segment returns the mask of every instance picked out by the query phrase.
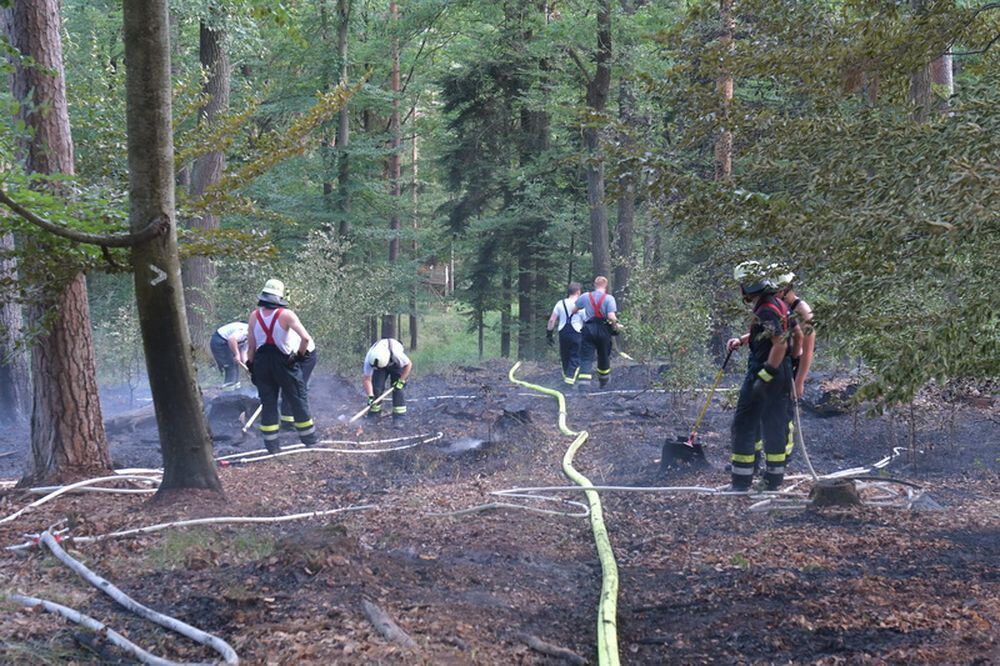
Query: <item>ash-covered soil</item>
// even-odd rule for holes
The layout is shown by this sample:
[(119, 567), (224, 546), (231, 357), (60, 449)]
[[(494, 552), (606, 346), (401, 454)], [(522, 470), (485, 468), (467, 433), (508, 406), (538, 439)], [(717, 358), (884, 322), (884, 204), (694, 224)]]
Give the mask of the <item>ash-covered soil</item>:
[[(282, 525), (198, 527), (78, 547), (72, 551), (135, 597), (229, 640), (247, 663), (556, 663), (523, 644), (526, 633), (594, 660), (596, 616), (601, 574), (588, 519), (497, 509), (450, 517), (431, 515), (497, 501), (488, 491), (521, 486), (566, 485), (559, 464), (570, 440), (557, 431), (555, 401), (508, 383), (506, 364), (457, 368), (446, 376), (416, 377), (408, 386), (409, 414), (401, 424), (388, 417), (348, 427), (336, 419), (364, 406), (356, 381), (320, 374), (310, 391), (317, 422), (327, 439), (366, 441), (441, 431), (442, 439), (402, 451), (371, 454), (306, 453), (220, 469), (228, 501), (150, 506), (139, 496), (81, 495), (60, 499), (0, 528), (3, 546), (68, 516), (75, 534), (93, 534), (185, 517), (220, 515), (273, 515), (372, 503), (377, 508)], [(623, 663), (996, 663), (1000, 630), (1000, 517), (997, 410), (989, 400), (939, 402), (930, 397), (917, 402), (912, 431), (908, 420), (851, 413), (824, 417), (805, 410), (802, 424), (813, 463), (821, 473), (869, 464), (904, 446), (886, 473), (922, 485), (944, 510), (928, 512), (872, 507), (751, 514), (749, 497), (603, 493), (605, 515), (621, 575), (618, 628)], [(568, 394), (570, 427), (591, 432), (575, 463), (596, 485), (725, 485), (732, 392), (718, 394), (701, 430), (711, 468), (658, 469), (662, 443), (687, 433), (705, 395), (655, 393), (658, 367), (616, 367), (611, 389), (647, 392)], [(211, 653), (130, 616), (38, 550), (25, 556), (0, 555), (0, 591), (20, 591), (61, 601), (96, 616), (158, 654), (179, 660), (206, 661)], [(73, 640), (81, 632), (54, 617), (23, 612), (6, 603), (0, 616), (0, 660), (6, 663), (94, 663), (112, 659), (114, 651)], [(113, 437), (113, 458), (123, 466), (159, 466), (155, 427), (142, 423)], [(363, 598), (375, 602), (412, 636), (419, 647), (406, 651), (377, 635), (360, 608)], [(528, 366), (519, 377), (561, 389), (558, 369)], [(217, 442), (219, 455), (259, 448), (254, 433)], [(12, 492), (0, 499), (0, 516), (9, 514), (32, 499)], [(20, 454), (0, 460), (0, 475), (14, 477)], [(804, 473), (802, 456), (796, 455), (789, 473)]]

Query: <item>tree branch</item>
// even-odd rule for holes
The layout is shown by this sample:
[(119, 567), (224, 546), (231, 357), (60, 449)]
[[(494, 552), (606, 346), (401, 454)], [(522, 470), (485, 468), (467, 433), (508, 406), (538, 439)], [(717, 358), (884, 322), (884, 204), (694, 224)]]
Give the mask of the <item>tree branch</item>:
[(25, 208), (12, 199), (4, 190), (0, 188), (0, 202), (24, 220), (29, 223), (57, 236), (76, 242), (106, 247), (132, 247), (152, 239), (166, 232), (170, 224), (169, 218), (162, 216), (155, 218), (141, 231), (134, 233), (98, 234), (75, 230), (47, 220)]
[(589, 85), (592, 80), (592, 77), (589, 71), (577, 52), (573, 47), (566, 47), (566, 51), (580, 70), (585, 83)]

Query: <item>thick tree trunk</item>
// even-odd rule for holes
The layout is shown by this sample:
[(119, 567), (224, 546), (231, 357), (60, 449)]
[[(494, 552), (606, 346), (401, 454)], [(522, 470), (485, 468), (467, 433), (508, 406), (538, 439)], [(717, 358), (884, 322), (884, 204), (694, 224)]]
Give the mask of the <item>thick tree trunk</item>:
[(222, 492), (212, 457), (212, 447), (195, 372), (185, 311), (176, 238), (171, 101), (170, 52), (166, 0), (123, 0), (125, 54), (126, 58), (126, 105), (130, 200), (130, 227), (134, 232), (145, 227), (155, 218), (170, 220), (167, 233), (133, 248), (132, 257), (137, 303), (148, 372), (155, 409), (164, 464), (164, 477), (157, 496), (162, 497), (177, 489), (206, 489)]
[[(733, 146), (733, 137), (728, 125), (734, 90), (734, 82), (732, 73), (724, 68), (717, 82), (720, 107), (720, 125), (715, 144), (715, 180), (719, 181), (731, 179), (732, 174)], [(724, 51), (731, 52), (734, 47), (735, 20), (733, 14), (733, 0), (719, 0), (720, 34), (720, 43)]]
[[(391, 48), (391, 88), (393, 96), (389, 127), (390, 133), (390, 152), (388, 164), (389, 193), (391, 198), (392, 213), (390, 219), (390, 233), (388, 259), (390, 266), (398, 262), (400, 241), (401, 219), (399, 211), (401, 199), (401, 162), (400, 93), (401, 89), (399, 39), (393, 36)], [(396, 337), (395, 314), (389, 313), (383, 317), (383, 337)], [(398, 26), (399, 15), (397, 3), (393, 0), (390, 4), (390, 13), (394, 26)]]
[[(207, 101), (199, 111), (199, 124), (212, 125), (228, 109), (230, 94), (230, 64), (226, 49), (226, 32), (216, 25), (210, 25), (203, 19), (200, 23), (199, 59), (208, 76), (203, 89)], [(216, 269), (210, 257), (188, 257), (184, 262), (182, 271), (188, 324), (192, 341), (199, 349), (204, 348), (208, 340), (208, 332), (215, 328), (214, 299)], [(221, 179), (225, 164), (225, 157), (223, 151), (210, 151), (195, 161), (191, 176), (190, 194), (192, 199), (196, 199)], [(189, 220), (189, 228), (200, 231), (211, 231), (219, 228), (219, 218), (215, 215), (206, 213), (202, 217)], [(217, 10), (213, 7), (211, 19), (215, 22), (222, 21)]]
[[(21, 276), (43, 288), (28, 309), (30, 325), (45, 328), (32, 349), (33, 402), (31, 422), (31, 457), (26, 481), (38, 482), (109, 469), (111, 465), (96, 384), (96, 368), (84, 274), (52, 277), (50, 269), (25, 262)], [(20, 118), (32, 131), (24, 150), (25, 167), (29, 172), (72, 175), (74, 171), (73, 145), (70, 130), (62, 56), (58, 0), (16, 0), (10, 10), (4, 11), (3, 25), (11, 46), (34, 63), (31, 67), (15, 66), (11, 81), (13, 97), (21, 102)]]
[(587, 86), (587, 104), (594, 117), (589, 120), (584, 131), (584, 141), (587, 155), (586, 174), (588, 201), (590, 212), (592, 260), (595, 275), (609, 276), (611, 271), (607, 207), (605, 201), (604, 163), (599, 144), (599, 129), (596, 125), (597, 119), (605, 111), (610, 90), (612, 56), (611, 9), (610, 0), (598, 0), (597, 23), (597, 48), (595, 52), (596, 69)]
[[(351, 207), (349, 142), (350, 132), (350, 117), (349, 104), (345, 103), (339, 111), (336, 139), (337, 148), (338, 196), (339, 235), (346, 238), (350, 233), (351, 226), (350, 221)], [(351, 0), (337, 0), (337, 10), (339, 19), (337, 45), (340, 68), (340, 85), (348, 84), (348, 47), (349, 25), (352, 6)]]
[[(18, 348), (18, 342), (21, 338), (23, 325), (22, 306), (13, 299), (5, 299), (0, 308), (0, 424), (7, 425), (27, 422), (31, 408), (31, 386), (28, 355), (24, 349)], [(19, 277), (15, 260), (7, 255), (14, 250), (14, 236), (8, 233), (0, 235), (0, 280), (13, 286), (18, 283)]]

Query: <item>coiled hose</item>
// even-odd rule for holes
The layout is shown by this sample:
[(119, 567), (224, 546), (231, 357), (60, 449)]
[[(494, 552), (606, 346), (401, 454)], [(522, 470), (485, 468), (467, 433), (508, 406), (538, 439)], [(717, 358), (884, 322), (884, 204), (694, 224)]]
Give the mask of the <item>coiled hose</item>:
[[(598, 663), (602, 666), (616, 666), (620, 664), (617, 635), (617, 601), (619, 585), (618, 570), (604, 518), (599, 492), (586, 489), (585, 494), (590, 510), (590, 519), (595, 542), (602, 570), (602, 582), (597, 625)], [(563, 456), (562, 467), (564, 474), (573, 482), (585, 488), (592, 488), (593, 484), (572, 465), (576, 453), (589, 438), (588, 431), (575, 432), (569, 429), (566, 422), (567, 416), (565, 398), (561, 392), (517, 379), (514, 375), (521, 365), (519, 361), (509, 371), (509, 378), (512, 383), (556, 398), (559, 407), (558, 422), (560, 431), (566, 435), (575, 438)]]

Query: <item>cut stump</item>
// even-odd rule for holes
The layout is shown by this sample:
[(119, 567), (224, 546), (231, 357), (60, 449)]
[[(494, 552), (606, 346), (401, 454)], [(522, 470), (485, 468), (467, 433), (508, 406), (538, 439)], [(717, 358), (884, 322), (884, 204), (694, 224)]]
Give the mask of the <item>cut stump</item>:
[(844, 478), (842, 479), (822, 479), (816, 482), (810, 492), (810, 498), (813, 507), (848, 506), (858, 506), (862, 504), (854, 480)]

